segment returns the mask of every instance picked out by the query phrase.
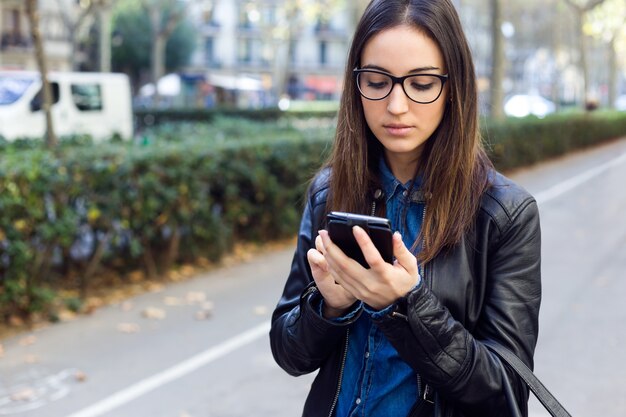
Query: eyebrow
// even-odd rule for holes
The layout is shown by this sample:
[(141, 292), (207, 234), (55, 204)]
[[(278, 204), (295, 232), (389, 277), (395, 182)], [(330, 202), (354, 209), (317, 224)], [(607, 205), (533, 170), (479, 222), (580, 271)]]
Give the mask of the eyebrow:
[[(421, 67), (413, 69), (407, 72), (408, 74), (413, 73), (418, 73), (426, 71), (439, 70), (440, 70), (440, 68), (432, 66), (428, 66), (424, 67)], [(391, 73), (390, 71), (382, 67), (375, 65), (366, 65), (360, 68), (365, 69), (372, 69), (382, 71), (388, 73), (392, 74)]]

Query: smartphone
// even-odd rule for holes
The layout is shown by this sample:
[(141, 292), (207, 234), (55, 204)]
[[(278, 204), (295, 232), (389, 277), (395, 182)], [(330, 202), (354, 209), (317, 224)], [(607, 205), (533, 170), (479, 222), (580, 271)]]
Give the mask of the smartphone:
[(385, 218), (365, 215), (333, 211), (327, 215), (327, 230), (332, 241), (341, 248), (346, 255), (360, 263), (364, 268), (370, 268), (364, 257), (362, 252), (353, 234), (352, 227), (358, 225), (368, 233), (372, 241), (385, 261), (389, 263), (393, 263), (392, 233), (389, 220)]

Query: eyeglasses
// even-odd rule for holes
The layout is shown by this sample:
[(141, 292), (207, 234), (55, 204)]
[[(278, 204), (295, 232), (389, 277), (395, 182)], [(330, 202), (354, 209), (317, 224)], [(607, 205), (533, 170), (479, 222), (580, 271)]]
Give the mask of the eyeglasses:
[(422, 104), (428, 104), (434, 102), (440, 97), (445, 83), (448, 79), (448, 75), (426, 74), (413, 74), (400, 77), (396, 77), (382, 71), (367, 69), (360, 69), (354, 68), (353, 73), (355, 74), (357, 86), (362, 96), (369, 100), (381, 100), (387, 97), (392, 91), (395, 84), (400, 84), (407, 97), (413, 101)]

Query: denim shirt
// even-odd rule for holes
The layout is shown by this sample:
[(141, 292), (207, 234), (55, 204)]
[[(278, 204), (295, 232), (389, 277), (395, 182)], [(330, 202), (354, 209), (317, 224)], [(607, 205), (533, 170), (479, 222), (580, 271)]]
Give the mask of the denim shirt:
[[(386, 313), (391, 306), (378, 312), (365, 305), (363, 313), (350, 329), (347, 353), (336, 411), (335, 417), (358, 416), (376, 417), (407, 416), (419, 396), (417, 376), (410, 366), (402, 360), (395, 349), (377, 327), (373, 325), (370, 317)], [(387, 216), (391, 223), (392, 229), (401, 232), (406, 247), (411, 248), (420, 230), (423, 218), (424, 204), (419, 197), (419, 183), (414, 184), (411, 198), (407, 198), (412, 181), (403, 184), (395, 178), (381, 157), (380, 172), (385, 199)]]

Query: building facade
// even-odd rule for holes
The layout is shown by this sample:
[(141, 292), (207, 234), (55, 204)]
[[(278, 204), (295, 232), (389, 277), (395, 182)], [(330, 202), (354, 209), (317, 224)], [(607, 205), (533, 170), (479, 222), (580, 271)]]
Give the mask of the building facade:
[[(36, 70), (37, 66), (31, 36), (31, 31), (23, 0), (0, 0), (0, 69)], [(40, 28), (44, 42), (44, 48), (48, 61), (49, 69), (55, 71), (66, 71), (71, 69), (71, 46), (61, 10), (60, 2), (56, 0), (39, 0)], [(75, 0), (61, 0), (67, 10), (75, 6)]]
[(191, 8), (189, 14), (198, 29), (199, 38), (194, 56), (188, 72), (205, 74), (209, 85), (219, 90), (236, 90), (239, 97), (247, 97), (251, 102), (241, 104), (251, 106), (269, 104), (284, 96), (294, 99), (337, 99), (341, 88), (346, 56), (354, 26), (354, 5), (350, 2), (299, 0), (208, 0), (196, 2)]

